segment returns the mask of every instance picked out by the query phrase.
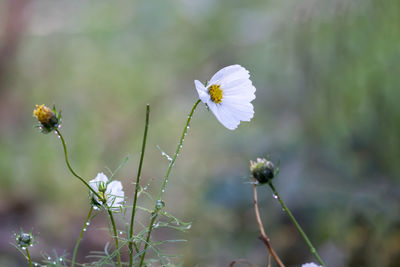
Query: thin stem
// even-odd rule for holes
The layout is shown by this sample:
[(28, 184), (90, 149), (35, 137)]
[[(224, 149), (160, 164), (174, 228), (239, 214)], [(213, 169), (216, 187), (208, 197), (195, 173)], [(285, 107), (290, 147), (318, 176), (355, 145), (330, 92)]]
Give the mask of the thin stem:
[[(280, 259), (277, 254), (271, 246), (269, 237), (266, 234), (262, 223), (258, 206), (257, 184), (254, 181), (254, 205), (257, 222), (261, 233), (260, 239), (264, 242), (269, 252), (280, 267), (284, 267), (285, 266)], [(270, 265), (271, 264), (267, 265), (270, 266)]]
[(268, 265), (266, 266), (271, 267), (271, 254), (268, 254)]
[(93, 212), (93, 206), (91, 206), (91, 207), (88, 214), (86, 219), (82, 228), (78, 239), (76, 243), (74, 248), (72, 260), (71, 265), (71, 267), (74, 267), (75, 263), (76, 256), (78, 249), (79, 246), (82, 239), (83, 233), (84, 233), (86, 228), (88, 225), (88, 221), (90, 220), (92, 212)]
[(268, 182), (268, 183), (272, 190), (274, 194), (280, 203), (285, 212), (287, 213), (297, 229), (300, 233), (303, 238), (306, 242), (309, 247), (311, 252), (322, 266), (326, 266), (324, 262), (323, 261), (307, 236), (291, 212), (284, 203), (280, 196), (273, 185), (271, 181)]
[(184, 128), (178, 145), (175, 153), (170, 163), (167, 171), (163, 181), (161, 189), (159, 193), (158, 200), (161, 200), (162, 196), (165, 191), (166, 183), (167, 185), (168, 178), (177, 158), (182, 147), (183, 142), (189, 128), (190, 122), (194, 113), (194, 112), (201, 100), (199, 99), (194, 105), (189, 115)]
[(63, 146), (64, 151), (65, 161), (71, 173), (85, 184), (89, 189), (93, 193), (100, 199), (101, 199), (100, 195), (82, 178), (73, 170), (69, 162), (68, 155), (68, 154), (65, 141), (61, 133), (57, 128), (56, 130), (55, 130), (58, 135), (59, 136)]
[(175, 153), (170, 163), (163, 181), (160, 192), (158, 196), (158, 199), (155, 206), (149, 226), (143, 253), (140, 262), (139, 267), (141, 267), (143, 264), (150, 238), (154, 223), (158, 215), (159, 209), (157, 208), (157, 204), (161, 201), (163, 193), (165, 192), (165, 188), (168, 180), (168, 178), (177, 158), (179, 153), (182, 148), (182, 145), (185, 137), (189, 128), (190, 122), (192, 118), (194, 112), (196, 108), (201, 101), (200, 99), (195, 102), (195, 103), (192, 108), (191, 112), (189, 114), (178, 145)]
[(135, 214), (136, 211), (137, 197), (140, 186), (139, 181), (140, 179), (143, 162), (146, 144), (149, 121), (150, 107), (148, 104), (146, 107), (146, 116), (144, 133), (141, 152), (140, 160), (137, 174), (134, 198), (132, 209), (132, 213), (131, 218), (129, 236), (129, 246), (128, 244), (129, 250), (129, 267), (132, 267), (133, 261), (133, 247), (132, 249), (133, 242), (132, 238), (133, 234), (133, 230)]
[(32, 263), (28, 248), (27, 246), (26, 248), (26, 252), (29, 264), (30, 264), (30, 267), (34, 266), (32, 264)]
[(116, 250), (117, 250), (117, 257), (118, 267), (121, 267), (121, 262), (119, 249), (118, 238), (118, 234), (115, 223), (114, 218), (110, 209), (108, 209), (108, 213), (110, 217), (111, 222), (114, 234)]

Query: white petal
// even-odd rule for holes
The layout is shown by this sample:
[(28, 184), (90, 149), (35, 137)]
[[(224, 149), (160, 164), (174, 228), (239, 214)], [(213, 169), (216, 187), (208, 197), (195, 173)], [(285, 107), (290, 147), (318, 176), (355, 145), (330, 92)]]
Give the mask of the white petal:
[(239, 120), (244, 121), (250, 121), (252, 117), (253, 119), (254, 113), (254, 109), (252, 104), (250, 103), (243, 103), (239, 105), (237, 104), (226, 102), (223, 104), (232, 112), (232, 116), (233, 116)]
[(206, 103), (210, 100), (210, 96), (207, 91), (207, 90), (203, 84), (200, 81), (196, 80), (194, 81), (196, 89), (199, 95), (200, 100), (204, 103)]
[(231, 81), (229, 83), (225, 83), (224, 86), (221, 86), (224, 92), (234, 92), (232, 91), (248, 92), (255, 93), (256, 89), (255, 88), (252, 84), (251, 80), (247, 79), (239, 79)]
[(323, 267), (314, 263), (306, 263), (301, 266), (303, 267)]
[(107, 187), (106, 194), (109, 194), (113, 196), (120, 197), (124, 198), (124, 194), (122, 184), (120, 181), (113, 181), (109, 183)]
[(247, 93), (243, 94), (239, 94), (229, 95), (225, 95), (223, 98), (222, 103), (228, 102), (232, 104), (240, 105), (244, 103), (250, 103), (255, 97), (255, 95), (250, 93)]
[(223, 68), (215, 74), (214, 74), (209, 83), (210, 84), (214, 84), (216, 83), (222, 85), (225, 83), (235, 79), (244, 78), (249, 78), (249, 74), (248, 71), (241, 66), (239, 65), (232, 65)]
[(208, 105), (210, 109), (221, 124), (230, 130), (232, 130), (236, 129), (240, 122), (240, 120), (239, 120), (232, 116), (232, 115), (223, 104), (216, 104), (212, 102), (208, 104)]
[(102, 183), (106, 184), (108, 180), (107, 176), (103, 173), (101, 172), (100, 174), (99, 172), (95, 178), (89, 182), (89, 184), (96, 192), (98, 191), (98, 187), (100, 183)]
[(244, 92), (237, 91), (233, 91), (225, 92), (224, 90), (223, 97), (223, 102), (229, 100), (227, 99), (231, 100), (235, 101), (235, 100), (240, 103), (245, 102), (250, 102), (255, 99), (255, 94), (249, 91), (242, 91)]
[(99, 173), (98, 173), (95, 179), (91, 181), (92, 183), (92, 181), (95, 182), (106, 182), (108, 181), (108, 177), (102, 172), (101, 172)]
[(124, 194), (122, 185), (120, 181), (113, 181), (108, 184), (107, 188), (106, 193), (108, 197), (107, 202), (108, 207), (115, 211), (118, 211), (123, 204), (124, 198)]

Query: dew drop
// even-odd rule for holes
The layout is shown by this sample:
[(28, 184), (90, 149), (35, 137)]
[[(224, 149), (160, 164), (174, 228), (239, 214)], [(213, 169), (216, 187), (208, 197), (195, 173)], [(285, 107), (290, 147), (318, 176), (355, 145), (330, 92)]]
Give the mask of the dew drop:
[(273, 194), (273, 198), (276, 199), (279, 197), (275, 194)]
[(122, 235), (124, 233), (121, 231), (118, 233)]
[(90, 224), (89, 220), (87, 223), (86, 221), (86, 225), (89, 226)]
[(38, 266), (38, 264), (36, 263), (34, 263), (34, 266)]
[(162, 189), (162, 193), (166, 192), (165, 191), (165, 189)]
[(53, 264), (56, 264), (56, 261), (53, 261)]
[(185, 228), (187, 229), (191, 229), (191, 224), (190, 224)]
[(84, 233), (87, 229), (85, 228), (83, 228)]
[(51, 260), (51, 257), (49, 255), (47, 259), (50, 260)]
[(63, 260), (63, 258), (61, 258), (58, 260), (62, 262)]
[(22, 247), (23, 250), (26, 250), (26, 247)]
[(158, 210), (162, 209), (165, 205), (165, 203), (161, 200), (157, 200), (156, 207), (157, 211)]

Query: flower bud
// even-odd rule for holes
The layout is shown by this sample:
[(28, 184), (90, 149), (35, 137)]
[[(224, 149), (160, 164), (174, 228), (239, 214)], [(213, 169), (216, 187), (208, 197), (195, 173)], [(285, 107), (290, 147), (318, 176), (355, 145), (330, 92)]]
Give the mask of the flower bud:
[(30, 246), (32, 246), (34, 242), (34, 238), (32, 234), (30, 233), (26, 233), (21, 231), (21, 233), (17, 234), (15, 234), (17, 245), (22, 248), (25, 249)]
[(37, 118), (37, 119), (40, 124), (39, 128), (41, 129), (43, 133), (48, 133), (56, 129), (57, 129), (61, 122), (61, 114), (60, 112), (57, 116), (57, 113), (54, 107), (52, 111), (49, 107), (48, 107), (43, 104), (41, 105), (36, 105), (36, 109), (33, 112), (33, 116)]
[(263, 158), (257, 158), (257, 162), (251, 161), (250, 162), (250, 170), (252, 174), (253, 177), (261, 184), (267, 183), (268, 182), (274, 178), (275, 174), (275, 168), (273, 163)]

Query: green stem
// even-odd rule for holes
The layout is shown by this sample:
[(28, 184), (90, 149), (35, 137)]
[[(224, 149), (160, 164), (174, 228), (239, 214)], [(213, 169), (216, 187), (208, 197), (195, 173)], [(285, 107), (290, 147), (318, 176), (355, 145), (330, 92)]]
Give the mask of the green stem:
[(271, 181), (268, 182), (268, 183), (272, 190), (274, 195), (277, 198), (285, 212), (287, 213), (297, 229), (300, 233), (303, 238), (306, 242), (309, 247), (311, 252), (319, 262), (322, 266), (326, 266), (324, 262), (323, 261), (307, 236), (291, 212), (284, 203), (280, 196), (273, 185)]
[(157, 204), (161, 201), (163, 193), (165, 192), (165, 188), (168, 180), (168, 178), (180, 151), (182, 148), (183, 141), (187, 133), (191, 119), (196, 108), (201, 101), (199, 98), (193, 106), (191, 111), (186, 122), (186, 124), (184, 128), (178, 145), (175, 153), (170, 163), (162, 184), (160, 192), (154, 209), (154, 213), (152, 214), (152, 218), (149, 225), (148, 232), (145, 243), (139, 266), (140, 267), (143, 265), (144, 260), (148, 246), (150, 238), (154, 223), (158, 215), (158, 211), (161, 209), (157, 208)]
[(129, 246), (128, 244), (129, 250), (129, 267), (132, 267), (133, 261), (133, 247), (132, 249), (133, 242), (132, 238), (133, 234), (134, 219), (136, 210), (137, 198), (138, 193), (140, 186), (139, 182), (142, 168), (145, 150), (147, 137), (148, 128), (149, 122), (150, 107), (148, 104), (146, 107), (146, 116), (144, 133), (141, 152), (140, 160), (137, 174), (135, 190), (131, 218), (129, 236)]
[(74, 267), (75, 263), (76, 256), (83, 234), (84, 233), (86, 228), (88, 224), (87, 224), (91, 217), (91, 215), (93, 211), (93, 206), (91, 206), (91, 207), (88, 214), (83, 227), (82, 228), (78, 239), (76, 243), (74, 248), (72, 260), (71, 265), (71, 267)]
[(108, 213), (110, 217), (111, 222), (114, 234), (115, 240), (115, 244), (117, 252), (117, 255), (118, 267), (121, 267), (121, 262), (119, 249), (118, 238), (118, 234), (115, 223), (114, 218), (110, 209), (108, 209)]
[(85, 184), (89, 189), (93, 193), (99, 198), (97, 199), (101, 199), (100, 195), (82, 178), (74, 171), (70, 165), (68, 157), (68, 154), (65, 141), (61, 133), (57, 128), (56, 130), (55, 130), (58, 135), (59, 136), (63, 146), (64, 151), (65, 161), (71, 173)]
[(32, 264), (32, 263), (28, 248), (27, 246), (26, 248), (26, 252), (29, 264), (30, 264), (30, 267), (34, 266)]

